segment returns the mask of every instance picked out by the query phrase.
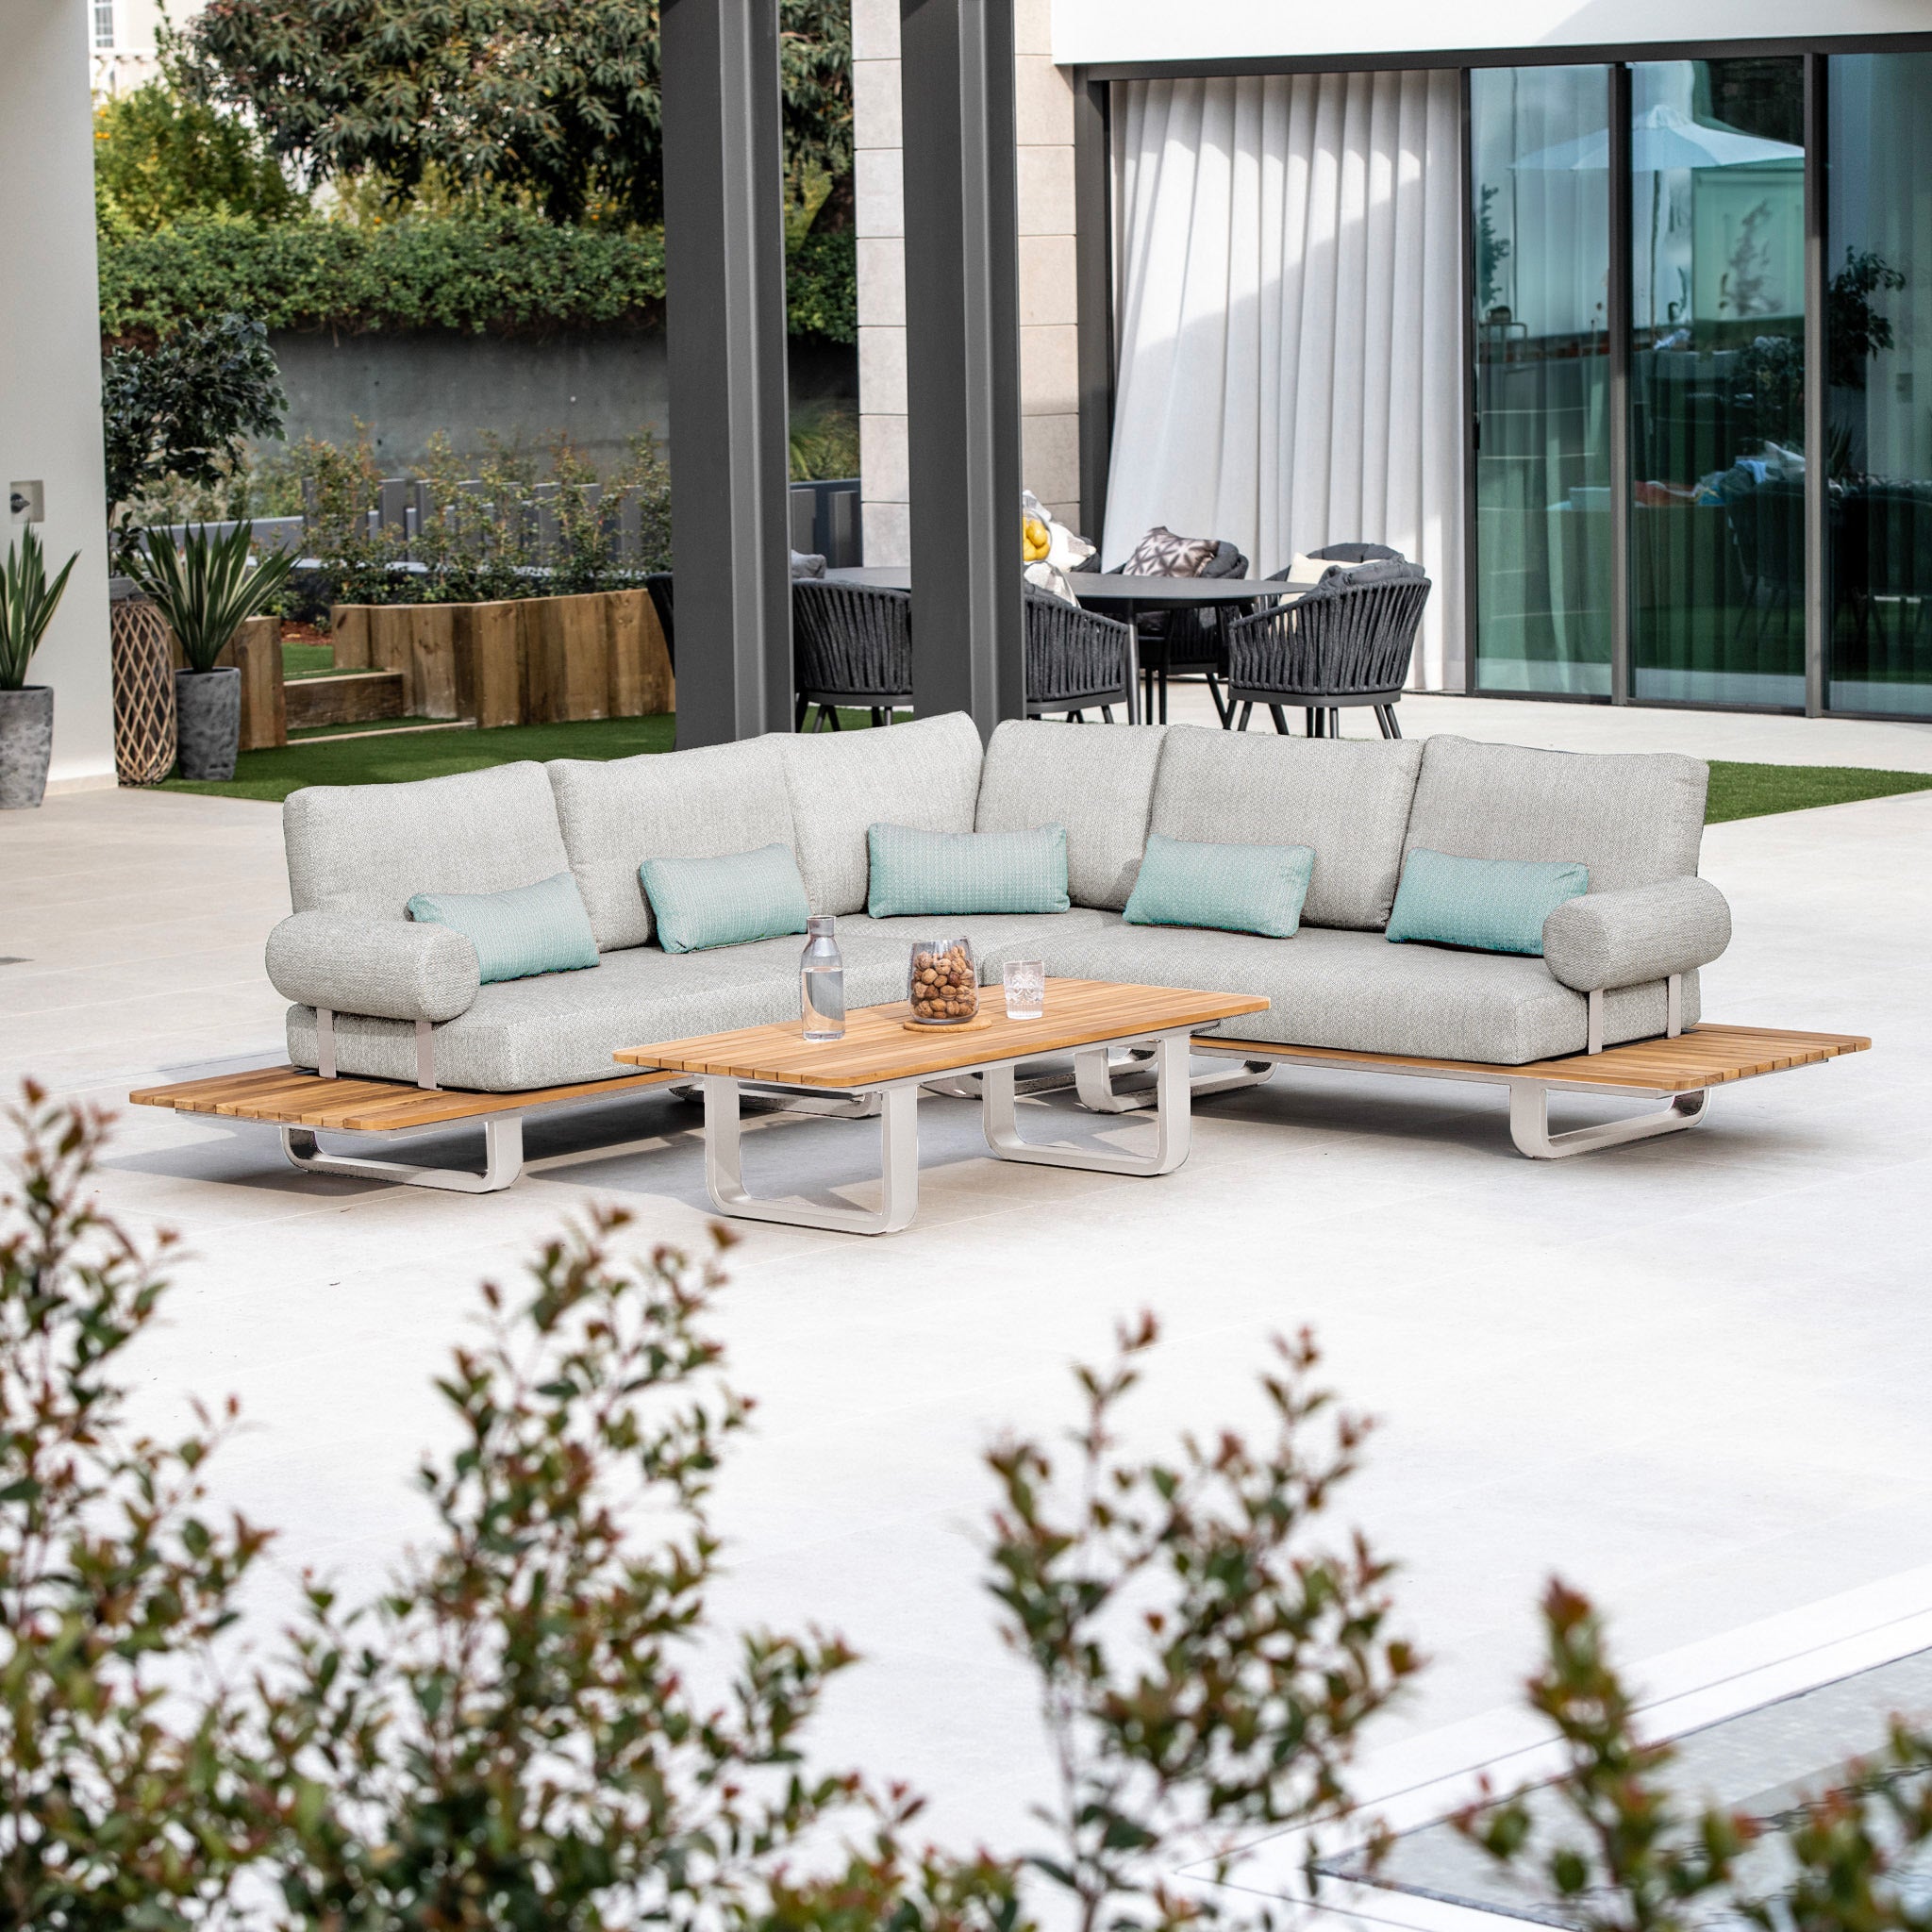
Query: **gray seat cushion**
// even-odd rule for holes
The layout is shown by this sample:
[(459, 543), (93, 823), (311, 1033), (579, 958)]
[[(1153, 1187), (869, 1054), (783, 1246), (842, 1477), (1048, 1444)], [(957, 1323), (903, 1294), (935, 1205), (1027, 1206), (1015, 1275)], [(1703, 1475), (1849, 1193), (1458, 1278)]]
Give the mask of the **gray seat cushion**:
[(418, 892), (488, 893), (526, 886), (571, 870), (549, 781), (537, 762), (517, 762), (471, 773), (404, 783), (306, 788), (291, 794), (283, 805), (284, 834), (293, 911), (326, 910), (402, 921), (409, 897)]
[(1170, 728), (1161, 750), (1149, 829), (1167, 838), (1189, 841), (1308, 846), (1316, 856), (1302, 919), (1305, 925), (1366, 929), (1386, 927), (1392, 905), (1423, 746), (1414, 741), (1357, 741), (1228, 732), (1178, 724)]
[(905, 960), (914, 941), (923, 939), (965, 937), (971, 943), (983, 985), (999, 980), (1003, 962), (1010, 958), (1043, 958), (1063, 935), (1102, 932), (1121, 924), (1119, 914), (1101, 908), (1076, 907), (1065, 913), (969, 915), (958, 917), (915, 915), (876, 918), (862, 913), (841, 918), (836, 924), (840, 944), (889, 941)]
[[(1580, 1052), (1587, 1046), (1587, 1000), (1556, 980), (1541, 958), (1480, 954), (1389, 941), (1381, 934), (1307, 927), (1287, 941), (1191, 929), (1122, 926), (1100, 932), (1069, 932), (1051, 942), (1046, 958), (1050, 974), (1267, 995), (1270, 1010), (1227, 1023), (1222, 1030), (1232, 1038), (1507, 1065)], [(1610, 1041), (1648, 1037), (1665, 1030), (1661, 984), (1607, 995), (1605, 1024)], [(1686, 1024), (1697, 1009), (1694, 975), (1686, 976)]]
[(1069, 893), (1075, 906), (1123, 909), (1131, 893), (1147, 836), (1156, 774), (1165, 725), (1104, 727), (1042, 721), (1006, 721), (996, 728), (986, 750), (978, 792), (975, 829), (1005, 832), (1057, 823), (1066, 827)]
[[(801, 939), (787, 938), (678, 956), (641, 946), (606, 954), (596, 968), (485, 985), (466, 1012), (431, 1031), (436, 1078), (446, 1087), (490, 1091), (512, 1091), (617, 1077), (633, 1070), (611, 1059), (616, 1048), (798, 1018)], [(338, 1073), (413, 1081), (416, 1075), (414, 1028), (408, 1023), (341, 1014), (335, 1023)], [(852, 939), (843, 945), (848, 1006), (881, 1004), (903, 996), (906, 956), (900, 943)], [(314, 1010), (295, 1006), (287, 1016), (290, 1058), (297, 1066), (316, 1066)]]
[(1404, 850), (1425, 848), (1466, 858), (1579, 861), (1587, 867), (1592, 894), (1695, 874), (1704, 823), (1709, 767), (1702, 760), (1677, 754), (1575, 754), (1468, 741), (1449, 734), (1426, 740)]
[(738, 742), (608, 761), (556, 760), (544, 767), (553, 789), (564, 843), (601, 952), (645, 944), (653, 930), (647, 903), (640, 883), (639, 866), (653, 858), (708, 858), (751, 851), (774, 842), (793, 842), (789, 795), (774, 736)]
[(869, 857), (866, 833), (873, 823), (891, 823), (931, 831), (972, 832), (983, 752), (975, 726), (965, 713), (953, 713), (899, 725), (847, 732), (774, 736), (786, 774), (793, 829), (792, 841), (813, 912), (849, 915), (862, 911), (867, 900)]

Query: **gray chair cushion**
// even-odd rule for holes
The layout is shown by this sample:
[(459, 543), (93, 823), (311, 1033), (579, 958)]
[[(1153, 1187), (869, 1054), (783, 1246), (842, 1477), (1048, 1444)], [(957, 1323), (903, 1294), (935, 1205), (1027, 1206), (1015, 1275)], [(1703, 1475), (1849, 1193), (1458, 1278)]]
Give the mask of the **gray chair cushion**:
[(564, 843), (601, 952), (644, 944), (652, 934), (649, 908), (640, 884), (639, 866), (653, 858), (709, 858), (752, 851), (774, 842), (793, 842), (788, 790), (774, 735), (749, 741), (608, 761), (556, 760), (547, 765)]
[[(675, 956), (649, 946), (608, 953), (595, 968), (485, 985), (462, 1015), (432, 1029), (433, 1065), (440, 1085), (475, 1091), (513, 1091), (621, 1076), (634, 1070), (610, 1058), (618, 1047), (798, 1018), (800, 939), (789, 938)], [(414, 1031), (408, 1023), (340, 1014), (335, 1026), (338, 1073), (410, 1081), (416, 1077)], [(904, 996), (905, 951), (900, 944), (852, 940), (843, 944), (848, 1006), (886, 1003)], [(317, 1065), (314, 1013), (300, 1005), (289, 1010), (287, 1032), (290, 1058), (298, 1067)]]
[[(1221, 1030), (1232, 1038), (1507, 1065), (1584, 1051), (1588, 1042), (1585, 995), (1558, 984), (1540, 958), (1469, 953), (1417, 944), (1392, 944), (1377, 933), (1307, 927), (1288, 941), (1179, 928), (1122, 926), (1100, 932), (1069, 932), (1049, 943), (1045, 956), (1050, 974), (1267, 995), (1271, 1009), (1229, 1022)], [(1659, 1035), (1665, 1027), (1664, 988), (1658, 983), (1609, 994), (1606, 1001), (1606, 1039), (1611, 1041)], [(1697, 996), (1693, 974), (1685, 979), (1686, 1024), (1693, 1024)]]
[(292, 915), (274, 928), (266, 945), (265, 971), (278, 993), (300, 1004), (412, 1022), (451, 1020), (473, 1004), (480, 985), (478, 952), (470, 939), (451, 926), (309, 910)]
[(1404, 850), (1424, 848), (1469, 858), (1580, 861), (1588, 868), (1593, 894), (1696, 874), (1709, 768), (1703, 760), (1676, 754), (1577, 754), (1474, 741), (1447, 734), (1426, 740)]
[(868, 827), (874, 823), (893, 823), (929, 831), (972, 832), (983, 756), (978, 732), (966, 713), (955, 713), (898, 725), (836, 733), (777, 734), (774, 739), (786, 774), (796, 851), (810, 907), (815, 913), (851, 914), (862, 910), (868, 898)]
[(1391, 909), (1423, 746), (1414, 741), (1357, 741), (1226, 732), (1180, 724), (1170, 728), (1161, 749), (1149, 829), (1171, 839), (1196, 841), (1308, 846), (1316, 854), (1303, 924), (1370, 930), (1385, 926)]
[(983, 985), (998, 981), (1005, 959), (1043, 958), (1048, 948), (1064, 934), (1099, 932), (1120, 925), (1119, 914), (1100, 908), (1077, 907), (1064, 913), (968, 915), (956, 917), (917, 915), (876, 918), (861, 913), (838, 920), (837, 936), (842, 944), (890, 941), (906, 959), (913, 941), (923, 939), (965, 937), (971, 943)]
[(1570, 900), (1551, 913), (1543, 927), (1543, 958), (1551, 973), (1566, 985), (1584, 991), (1637, 985), (1709, 963), (1724, 954), (1732, 934), (1728, 904), (1715, 886), (1698, 877), (1682, 877), (1606, 893), (1592, 892)]
[(402, 920), (409, 898), (417, 892), (489, 893), (533, 884), (570, 869), (549, 782), (541, 764), (522, 761), (471, 773), (404, 783), (308, 788), (291, 793), (283, 805), (284, 834), (293, 911), (327, 910)]
[(1017, 830), (1058, 822), (1066, 828), (1069, 891), (1074, 906), (1123, 909), (1132, 890), (1146, 840), (1157, 768), (1165, 725), (1104, 727), (1042, 721), (1008, 721), (997, 726), (986, 750), (978, 791), (975, 828), (981, 831)]

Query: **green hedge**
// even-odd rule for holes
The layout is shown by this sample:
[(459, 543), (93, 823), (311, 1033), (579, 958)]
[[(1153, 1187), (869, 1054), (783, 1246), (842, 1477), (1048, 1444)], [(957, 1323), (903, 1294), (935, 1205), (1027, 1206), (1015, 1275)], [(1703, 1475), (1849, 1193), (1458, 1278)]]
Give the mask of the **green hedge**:
[[(237, 311), (275, 329), (355, 333), (425, 329), (538, 337), (569, 328), (655, 325), (661, 323), (665, 273), (662, 233), (559, 226), (532, 214), (510, 212), (484, 218), (413, 215), (373, 227), (324, 221), (269, 223), (201, 214), (151, 233), (104, 231), (99, 240), (102, 328), (108, 341), (152, 337), (184, 318)], [(856, 340), (856, 257), (850, 232), (808, 233), (791, 258), (789, 291), (791, 332), (850, 343)]]

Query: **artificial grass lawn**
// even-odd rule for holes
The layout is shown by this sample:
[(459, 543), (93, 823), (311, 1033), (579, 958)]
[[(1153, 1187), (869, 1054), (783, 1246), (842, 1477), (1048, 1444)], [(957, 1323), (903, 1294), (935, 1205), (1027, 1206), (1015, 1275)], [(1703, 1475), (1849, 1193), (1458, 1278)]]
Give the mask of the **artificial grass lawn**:
[(1721, 761), (1712, 761), (1706, 822), (1711, 824), (1932, 789), (1932, 774), (1861, 768), (1800, 766)]
[(286, 641), (281, 644), (285, 678), (298, 678), (333, 674), (336, 669), (332, 645), (327, 643), (312, 644)]
[[(675, 719), (668, 714), (642, 718), (411, 734), (379, 730), (371, 736), (241, 754), (231, 784), (169, 781), (164, 789), (277, 802), (304, 785), (392, 782), (472, 771), (512, 760), (569, 758), (605, 759), (673, 749)], [(1716, 823), (1932, 788), (1932, 774), (1840, 767), (1817, 767), (1713, 761), (1707, 818)], [(843, 713), (847, 726), (865, 726), (864, 712)]]

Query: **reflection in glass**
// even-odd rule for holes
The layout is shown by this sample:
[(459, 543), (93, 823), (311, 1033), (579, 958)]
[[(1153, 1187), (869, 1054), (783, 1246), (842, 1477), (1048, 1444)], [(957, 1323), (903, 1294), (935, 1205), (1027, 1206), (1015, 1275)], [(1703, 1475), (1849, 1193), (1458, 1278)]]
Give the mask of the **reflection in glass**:
[(1804, 699), (1804, 216), (1803, 64), (1798, 58), (1641, 63), (1632, 67), (1631, 630), (1633, 695), (1641, 699), (1801, 708)]
[(1826, 355), (1829, 555), (1832, 566), (1827, 703), (1837, 710), (1932, 715), (1932, 393), (1923, 405), (1915, 397), (1917, 360), (1923, 347), (1932, 370), (1932, 313), (1919, 264), (1932, 259), (1932, 55), (1835, 56), (1829, 62)]
[(1608, 437), (1608, 68), (1594, 66), (1476, 70), (1471, 75), (1473, 174), (1475, 195), (1476, 503), (1476, 685), (1481, 690), (1606, 695), (1609, 692), (1610, 480)]

